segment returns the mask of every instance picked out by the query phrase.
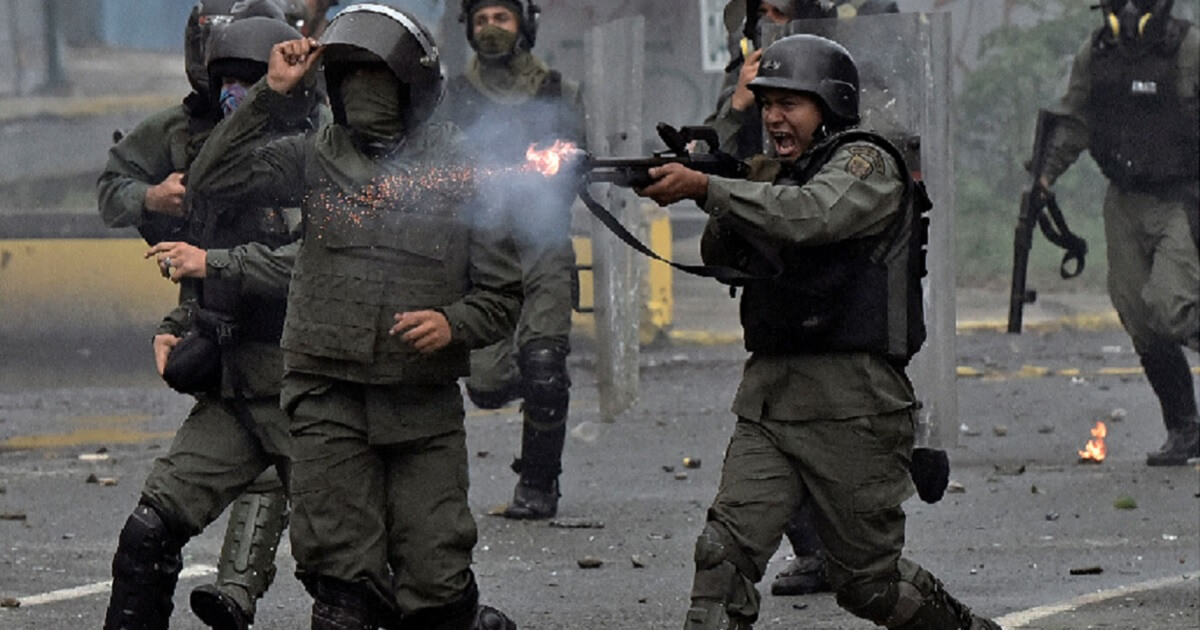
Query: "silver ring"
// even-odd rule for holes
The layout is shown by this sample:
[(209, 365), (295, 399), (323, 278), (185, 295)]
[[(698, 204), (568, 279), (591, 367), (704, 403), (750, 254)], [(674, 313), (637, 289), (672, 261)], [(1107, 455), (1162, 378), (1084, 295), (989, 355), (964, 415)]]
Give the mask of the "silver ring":
[(163, 262), (164, 266), (169, 269), (172, 267), (172, 262), (170, 257), (166, 257)]

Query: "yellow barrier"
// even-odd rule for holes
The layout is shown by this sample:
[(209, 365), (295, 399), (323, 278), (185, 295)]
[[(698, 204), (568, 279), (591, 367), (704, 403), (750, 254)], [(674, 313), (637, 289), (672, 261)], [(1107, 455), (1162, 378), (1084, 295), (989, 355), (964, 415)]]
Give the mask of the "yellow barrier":
[[(639, 340), (643, 345), (651, 343), (667, 334), (674, 320), (673, 269), (661, 261), (649, 260), (641, 303), (639, 329)], [(590, 237), (573, 237), (579, 283), (579, 308), (585, 312), (573, 312), (572, 321), (576, 331), (589, 336), (595, 336), (595, 320), (591, 311), (595, 305), (595, 292), (592, 243)], [(647, 243), (656, 253), (670, 260), (672, 251), (672, 232), (667, 211), (659, 208), (647, 209), (648, 231)]]
[[(46, 239), (0, 240), (0, 333), (19, 337), (32, 334), (85, 333), (106, 328), (146, 327), (148, 333), (177, 303), (178, 287), (160, 276), (153, 261), (142, 258), (147, 246), (139, 239), (84, 238), (80, 239)], [(673, 320), (672, 269), (664, 263), (650, 260), (641, 308), (640, 339), (647, 344), (666, 334)], [(580, 281), (580, 306), (588, 310), (594, 306), (591, 239), (581, 237), (573, 238)], [(656, 209), (651, 214), (649, 224), (649, 246), (666, 258), (671, 255), (671, 229), (667, 212)], [(591, 313), (575, 313), (572, 320), (582, 334), (594, 335), (595, 323)]]
[(75, 331), (86, 332), (108, 327), (149, 326), (146, 333), (177, 304), (178, 288), (160, 275), (154, 261), (142, 258), (147, 247), (143, 241), (135, 239), (98, 239), (52, 239), (0, 240), (0, 333), (18, 336)]

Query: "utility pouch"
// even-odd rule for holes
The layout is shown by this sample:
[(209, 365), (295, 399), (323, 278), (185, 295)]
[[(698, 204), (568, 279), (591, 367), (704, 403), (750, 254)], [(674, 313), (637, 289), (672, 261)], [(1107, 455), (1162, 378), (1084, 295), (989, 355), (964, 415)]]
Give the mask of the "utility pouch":
[(219, 391), (221, 383), (221, 359), (222, 347), (233, 340), (234, 326), (231, 320), (219, 313), (197, 308), (192, 314), (193, 326), (189, 331), (170, 352), (163, 373), (163, 379), (172, 389), (185, 394), (213, 393)]

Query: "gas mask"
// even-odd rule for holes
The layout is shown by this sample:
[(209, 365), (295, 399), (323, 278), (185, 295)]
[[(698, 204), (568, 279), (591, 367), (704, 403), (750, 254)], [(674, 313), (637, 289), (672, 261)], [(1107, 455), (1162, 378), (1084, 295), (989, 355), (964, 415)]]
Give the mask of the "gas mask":
[(1147, 25), (1152, 18), (1166, 16), (1156, 16), (1154, 12), (1160, 2), (1156, 0), (1111, 0), (1108, 5), (1107, 19), (1109, 28), (1114, 36), (1124, 42), (1133, 42), (1142, 38), (1145, 34)]

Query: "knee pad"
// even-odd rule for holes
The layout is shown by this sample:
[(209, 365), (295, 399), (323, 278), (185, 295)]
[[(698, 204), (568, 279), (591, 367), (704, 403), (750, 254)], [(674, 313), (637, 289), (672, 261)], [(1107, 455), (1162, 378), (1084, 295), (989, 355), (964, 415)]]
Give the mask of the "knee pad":
[(145, 502), (137, 506), (127, 520), (119, 536), (118, 546), (112, 562), (113, 581), (109, 604), (105, 614), (104, 630), (119, 630), (127, 628), (144, 628), (148, 630), (167, 630), (173, 608), (173, 595), (182, 565), (181, 549), (187, 537), (173, 534), (158, 511)]
[(566, 366), (567, 351), (561, 343), (546, 339), (538, 339), (525, 344), (520, 350), (518, 362), (520, 370), (525, 411), (538, 430), (552, 430), (565, 423), (569, 394), (570, 381)]
[(113, 573), (115, 578), (124, 578), (139, 583), (153, 584), (164, 578), (175, 578), (182, 566), (181, 550), (187, 538), (173, 533), (157, 509), (146, 503), (141, 503), (131, 513), (121, 531), (117, 550), (113, 562)]
[(869, 582), (849, 585), (837, 591), (836, 600), (839, 606), (854, 615), (882, 626), (892, 615), (900, 598), (900, 591), (896, 582)]
[(697, 570), (708, 570), (716, 567), (728, 559), (733, 542), (726, 529), (715, 522), (708, 521), (697, 539), (694, 554), (694, 560)]
[[(850, 585), (837, 593), (837, 602), (842, 608), (859, 617), (888, 628), (903, 628), (932, 603), (939, 604), (948, 597), (935, 577), (917, 564), (901, 557), (897, 566), (898, 579), (890, 582), (879, 581)], [(924, 627), (920, 622), (917, 627)]]

